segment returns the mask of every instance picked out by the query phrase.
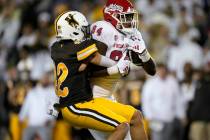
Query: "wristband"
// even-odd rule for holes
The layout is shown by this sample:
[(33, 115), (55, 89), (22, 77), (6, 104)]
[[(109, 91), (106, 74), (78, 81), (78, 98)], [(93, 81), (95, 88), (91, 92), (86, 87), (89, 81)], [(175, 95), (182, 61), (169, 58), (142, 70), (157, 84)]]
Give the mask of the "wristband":
[(150, 60), (151, 57), (148, 51), (146, 49), (142, 52), (144, 53), (139, 54), (139, 58), (143, 61), (141, 62), (146, 62)]

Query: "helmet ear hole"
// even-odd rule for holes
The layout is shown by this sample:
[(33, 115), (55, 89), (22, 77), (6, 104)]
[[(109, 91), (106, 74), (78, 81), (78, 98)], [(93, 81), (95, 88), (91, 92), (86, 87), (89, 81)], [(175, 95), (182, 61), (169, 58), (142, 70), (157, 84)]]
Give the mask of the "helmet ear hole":
[(80, 33), (74, 32), (73, 33), (74, 35), (78, 35)]

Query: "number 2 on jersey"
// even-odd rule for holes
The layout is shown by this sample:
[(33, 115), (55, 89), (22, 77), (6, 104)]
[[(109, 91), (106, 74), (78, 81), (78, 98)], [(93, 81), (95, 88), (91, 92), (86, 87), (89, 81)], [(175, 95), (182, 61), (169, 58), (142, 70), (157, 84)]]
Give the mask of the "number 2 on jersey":
[(68, 87), (63, 87), (63, 89), (61, 89), (61, 86), (63, 82), (64, 82), (68, 75), (68, 69), (64, 63), (59, 63), (56, 68), (55, 72), (56, 82), (55, 80), (56, 92), (57, 96), (61, 97), (65, 97), (69, 94), (69, 90)]

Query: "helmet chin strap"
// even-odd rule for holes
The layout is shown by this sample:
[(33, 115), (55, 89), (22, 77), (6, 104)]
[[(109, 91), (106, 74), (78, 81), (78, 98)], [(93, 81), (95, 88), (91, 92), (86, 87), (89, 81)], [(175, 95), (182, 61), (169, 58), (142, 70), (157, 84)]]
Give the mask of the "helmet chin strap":
[(88, 37), (90, 36), (87, 36), (84, 34), (83, 38), (79, 40), (75, 40), (74, 42), (75, 44), (79, 44), (84, 41), (87, 40), (91, 39), (92, 37), (93, 36)]
[(84, 41), (85, 41), (85, 36), (83, 36), (80, 40), (76, 39), (74, 40), (74, 44), (79, 44)]

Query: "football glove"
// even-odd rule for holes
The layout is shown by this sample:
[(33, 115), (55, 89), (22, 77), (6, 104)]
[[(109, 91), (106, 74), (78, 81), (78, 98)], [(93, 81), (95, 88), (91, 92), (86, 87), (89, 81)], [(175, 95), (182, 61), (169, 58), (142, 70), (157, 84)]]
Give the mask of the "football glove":
[(126, 50), (123, 54), (123, 55), (119, 61), (118, 60), (117, 66), (120, 73), (123, 77), (128, 75), (130, 70), (130, 60), (128, 56), (128, 51)]
[(143, 62), (147, 62), (151, 57), (146, 48), (146, 46), (144, 40), (143, 40), (141, 35), (139, 31), (137, 32), (136, 33), (136, 34), (129, 36), (131, 37), (126, 39), (126, 40), (128, 48), (128, 50), (136, 53), (141, 60)]
[(56, 118), (58, 117), (59, 112), (54, 106), (50, 106), (49, 108), (48, 106), (47, 114), (52, 116)]

